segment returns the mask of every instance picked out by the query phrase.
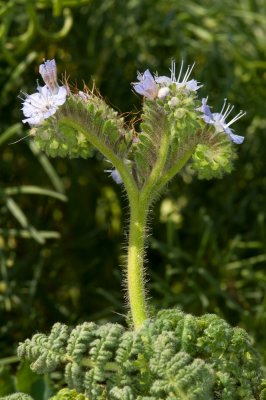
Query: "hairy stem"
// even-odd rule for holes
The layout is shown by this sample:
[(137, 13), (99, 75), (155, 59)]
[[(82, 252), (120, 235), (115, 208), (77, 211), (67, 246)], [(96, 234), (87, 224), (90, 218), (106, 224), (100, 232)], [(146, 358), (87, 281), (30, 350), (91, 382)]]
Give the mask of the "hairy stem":
[(149, 207), (149, 206), (153, 200), (152, 196), (150, 195), (153, 193), (164, 167), (166, 162), (169, 146), (169, 133), (165, 132), (162, 138), (160, 145), (160, 149), (159, 151), (157, 160), (152, 170), (150, 175), (147, 180), (142, 189), (140, 195), (141, 202)]
[(73, 128), (77, 131), (80, 131), (94, 147), (98, 149), (113, 165), (117, 170), (122, 178), (124, 184), (130, 200), (134, 195), (138, 189), (136, 184), (126, 165), (124, 164), (123, 160), (116, 155), (111, 148), (110, 148), (96, 135), (86, 129), (80, 124), (67, 117), (65, 117), (60, 119), (60, 124), (69, 126)]
[(124, 163), (105, 143), (100, 140), (98, 136), (90, 132), (81, 125), (66, 117), (60, 120), (60, 122), (73, 128), (78, 131), (82, 132), (89, 142), (94, 146), (108, 159), (109, 159), (120, 174), (122, 178), (129, 198), (130, 208), (129, 242), (127, 260), (127, 274), (128, 296), (129, 303), (133, 320), (134, 328), (138, 329), (148, 317), (145, 295), (144, 264), (144, 250), (146, 230), (147, 216), (150, 206), (156, 195), (162, 188), (184, 165), (190, 157), (195, 147), (191, 146), (180, 158), (177, 164), (169, 170), (166, 174), (162, 175), (167, 158), (169, 143), (169, 133), (166, 131), (162, 137), (158, 154), (157, 160), (153, 167), (151, 173), (143, 187), (140, 191), (128, 169)]
[(137, 329), (144, 321), (147, 317), (145, 302), (145, 295), (143, 271), (144, 242), (145, 236), (145, 229), (147, 213), (147, 208), (142, 206), (139, 200), (139, 191), (133, 178), (126, 166), (123, 162), (106, 144), (101, 141), (97, 135), (94, 135), (78, 123), (69, 118), (65, 117), (60, 120), (60, 123), (71, 127), (78, 131), (82, 132), (89, 142), (101, 152), (107, 159), (111, 161), (114, 166), (118, 171), (122, 178), (129, 198), (130, 208), (130, 222), (129, 235), (128, 258), (127, 276), (128, 286), (128, 296), (135, 329)]
[(169, 136), (166, 131), (162, 138), (162, 139), (157, 160), (152, 170), (150, 175), (142, 189), (139, 193), (138, 197), (130, 201), (130, 222), (129, 237), (128, 260), (128, 268), (127, 272), (128, 284), (128, 295), (135, 330), (140, 327), (147, 317), (147, 312), (145, 296), (144, 261), (144, 251), (146, 230), (147, 216), (150, 205), (153, 200), (152, 194), (159, 178), (160, 174), (164, 167), (167, 157), (169, 142)]
[(188, 161), (192, 155), (195, 150), (196, 145), (194, 144), (189, 147), (183, 153), (179, 158), (177, 163), (173, 165), (174, 166), (167, 171), (166, 171), (164, 175), (161, 176), (157, 183), (157, 185), (156, 189), (158, 192), (176, 175), (184, 166)]
[(138, 329), (147, 318), (147, 314), (145, 297), (144, 276), (143, 266), (144, 260), (144, 251), (145, 231), (147, 215), (147, 209), (143, 207), (139, 200), (139, 196), (131, 201), (130, 206), (130, 216), (129, 239), (127, 267), (128, 298), (129, 300), (131, 312), (135, 329)]

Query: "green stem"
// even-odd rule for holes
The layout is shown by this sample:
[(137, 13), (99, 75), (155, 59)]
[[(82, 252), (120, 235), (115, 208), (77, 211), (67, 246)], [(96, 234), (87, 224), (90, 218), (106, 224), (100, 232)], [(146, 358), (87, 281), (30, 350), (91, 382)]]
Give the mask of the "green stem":
[(128, 282), (128, 293), (132, 316), (135, 329), (138, 329), (147, 318), (147, 312), (145, 296), (144, 261), (144, 251), (146, 230), (147, 216), (150, 205), (153, 199), (151, 195), (154, 189), (165, 164), (167, 157), (169, 142), (169, 137), (168, 133), (165, 133), (162, 138), (157, 160), (150, 175), (142, 189), (139, 193), (139, 196), (130, 200), (130, 220), (129, 237), (128, 260), (128, 268), (127, 272)]
[(151, 193), (154, 192), (155, 186), (157, 186), (157, 183), (160, 179), (160, 177), (166, 162), (169, 146), (169, 141), (170, 137), (168, 132), (165, 132), (162, 138), (160, 145), (160, 149), (158, 153), (158, 157), (156, 162), (149, 177), (141, 190), (140, 199), (141, 202), (149, 207), (149, 206), (153, 200), (153, 198), (151, 198)]
[(101, 152), (105, 157), (111, 161), (122, 177), (129, 198), (130, 208), (130, 215), (129, 238), (127, 265), (127, 274), (128, 296), (134, 327), (135, 329), (139, 329), (148, 316), (145, 297), (144, 260), (144, 252), (147, 216), (149, 208), (157, 193), (184, 165), (190, 157), (194, 149), (194, 145), (182, 154), (177, 164), (166, 173), (162, 175), (167, 158), (169, 143), (169, 134), (165, 131), (161, 141), (157, 160), (143, 188), (139, 191), (135, 182), (129, 170), (122, 160), (97, 136), (86, 130), (83, 126), (66, 117), (61, 119), (61, 123), (72, 127), (76, 130), (82, 132), (89, 142)]
[(82, 133), (94, 147), (98, 149), (114, 166), (117, 170), (122, 178), (124, 184), (129, 197), (129, 200), (135, 196), (137, 191), (138, 191), (137, 186), (134, 180), (127, 167), (124, 163), (123, 160), (116, 155), (111, 148), (110, 148), (96, 135), (90, 132), (80, 124), (67, 117), (65, 117), (60, 119), (60, 124), (69, 126)]
[(183, 152), (183, 153), (178, 160), (179, 161), (163, 175), (160, 178), (157, 183), (157, 185), (156, 189), (158, 192), (176, 175), (184, 166), (188, 161), (192, 155), (195, 150), (196, 145), (191, 145), (187, 150)]
[(145, 226), (146, 228), (147, 209), (140, 204), (139, 197), (130, 202), (130, 216), (129, 239), (127, 269), (128, 297), (135, 330), (138, 329), (147, 318), (147, 314), (145, 297), (144, 276), (143, 266), (144, 258)]
[(128, 287), (128, 294), (131, 311), (135, 329), (137, 329), (144, 321), (147, 317), (145, 301), (145, 297), (143, 265), (145, 232), (146, 220), (148, 207), (141, 203), (139, 197), (139, 191), (133, 178), (123, 161), (97, 136), (91, 133), (81, 125), (69, 118), (65, 117), (60, 120), (61, 124), (69, 126), (82, 133), (94, 147), (96, 147), (107, 159), (111, 161), (114, 166), (118, 171), (122, 178), (129, 198), (130, 208), (130, 219), (129, 236), (128, 259), (127, 269)]

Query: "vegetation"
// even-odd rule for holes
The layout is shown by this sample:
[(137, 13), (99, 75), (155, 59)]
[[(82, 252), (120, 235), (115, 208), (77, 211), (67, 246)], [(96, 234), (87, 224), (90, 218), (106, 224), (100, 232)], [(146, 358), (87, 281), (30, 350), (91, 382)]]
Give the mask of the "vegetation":
[[(266, 359), (264, 334), (266, 319), (265, 288), (265, 201), (266, 183), (264, 175), (265, 117), (265, 3), (260, 1), (203, 1), (200, 5), (193, 1), (128, 1), (122, 8), (119, 1), (35, 1), (0, 1), (1, 29), (0, 78), (2, 93), (0, 101), (1, 115), (0, 255), (1, 271), (0, 291), (1, 325), (0, 396), (8, 395), (16, 390), (40, 399), (49, 399), (61, 386), (62, 372), (52, 372), (44, 378), (33, 375), (25, 363), (17, 369), (15, 351), (19, 342), (39, 331), (48, 331), (56, 320), (71, 325), (88, 321), (124, 323), (125, 306), (120, 286), (124, 253), (121, 246), (128, 215), (126, 199), (120, 196), (121, 189), (103, 170), (111, 167), (96, 156), (87, 160), (48, 159), (29, 138), (10, 146), (29, 133), (21, 123), (22, 115), (17, 97), (20, 91), (32, 92), (38, 66), (44, 58), (56, 58), (60, 72), (67, 71), (81, 87), (83, 78), (92, 88), (94, 79), (102, 95), (125, 115), (133, 107), (138, 121), (141, 98), (129, 93), (130, 82), (135, 81), (136, 70), (151, 69), (167, 75), (171, 58), (196, 64), (197, 79), (205, 84), (201, 91), (202, 97), (209, 95), (212, 103), (222, 105), (225, 95), (239, 109), (247, 110), (247, 115), (237, 123), (237, 131), (245, 136), (245, 142), (238, 150), (239, 158), (234, 161), (235, 170), (221, 180), (201, 181), (194, 179), (194, 172), (188, 167), (174, 180), (153, 210), (153, 227), (147, 248), (149, 292), (155, 310), (179, 305), (184, 311), (198, 315), (215, 312), (231, 324), (246, 328), (262, 358)], [(25, 386), (25, 374), (29, 383)]]

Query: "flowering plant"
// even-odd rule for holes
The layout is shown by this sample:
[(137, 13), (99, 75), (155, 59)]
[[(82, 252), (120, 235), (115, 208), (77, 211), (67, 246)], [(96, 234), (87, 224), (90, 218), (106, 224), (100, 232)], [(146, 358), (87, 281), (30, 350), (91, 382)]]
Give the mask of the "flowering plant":
[(45, 83), (45, 87), (37, 86), (37, 93), (25, 96), (22, 109), (27, 121), (31, 126), (31, 133), (37, 145), (50, 156), (91, 157), (98, 150), (113, 168), (106, 170), (117, 183), (123, 185), (128, 197), (130, 212), (129, 235), (126, 266), (127, 294), (131, 325), (129, 331), (117, 324), (108, 324), (100, 326), (90, 323), (79, 325), (72, 330), (63, 324), (55, 324), (50, 335), (36, 334), (32, 339), (20, 344), (18, 351), (20, 357), (31, 362), (31, 368), (38, 373), (46, 373), (63, 367), (68, 388), (58, 392), (53, 399), (101, 399), (142, 400), (165, 399), (171, 400), (198, 399), (263, 399), (266, 391), (260, 387), (261, 371), (259, 358), (246, 332), (238, 328), (233, 328), (214, 314), (197, 317), (186, 315), (177, 309), (160, 311), (155, 316), (149, 308), (146, 295), (144, 265), (148, 215), (152, 206), (172, 178), (188, 163), (200, 179), (206, 178), (221, 177), (232, 170), (236, 154), (236, 144), (241, 144), (245, 138), (235, 134), (230, 125), (245, 114), (241, 112), (229, 122), (225, 121), (234, 108), (225, 102), (220, 113), (212, 113), (206, 99), (198, 100), (199, 82), (190, 78), (194, 65), (188, 68), (183, 76), (183, 62), (176, 78), (175, 62), (172, 62), (170, 77), (154, 75), (148, 70), (137, 75), (137, 82), (133, 83), (133, 89), (144, 98), (140, 130), (127, 126), (122, 118), (96, 93), (85, 88), (81, 91), (71, 91), (67, 83), (60, 87), (57, 82), (55, 60), (43, 62), (39, 71)]

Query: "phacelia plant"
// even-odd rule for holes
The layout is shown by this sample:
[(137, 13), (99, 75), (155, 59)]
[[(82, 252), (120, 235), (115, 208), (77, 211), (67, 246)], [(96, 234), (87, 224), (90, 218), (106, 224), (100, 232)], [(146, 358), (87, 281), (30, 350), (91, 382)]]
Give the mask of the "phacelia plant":
[[(152, 206), (171, 179), (189, 163), (200, 179), (219, 178), (232, 170), (236, 155), (236, 147), (244, 141), (244, 137), (235, 134), (231, 125), (245, 114), (241, 110), (232, 120), (227, 121), (234, 108), (225, 100), (221, 112), (212, 112), (206, 98), (199, 100), (198, 91), (202, 85), (191, 77), (194, 64), (183, 73), (183, 62), (177, 77), (175, 61), (171, 64), (170, 77), (154, 75), (148, 70), (137, 75), (137, 82), (132, 84), (135, 91), (143, 97), (143, 109), (139, 131), (129, 128), (121, 116), (104, 101), (97, 92), (86, 89), (71, 91), (67, 83), (60, 86), (57, 81), (55, 60), (43, 62), (39, 70), (45, 84), (37, 87), (37, 92), (30, 95), (24, 94), (22, 110), (26, 118), (22, 121), (32, 126), (30, 133), (38, 147), (52, 157), (91, 157), (97, 150), (113, 166), (107, 170), (115, 181), (123, 186), (129, 200), (130, 214), (127, 259), (127, 280), (128, 302), (132, 326), (126, 328), (118, 324), (107, 324), (99, 326), (89, 321), (72, 328), (56, 322), (49, 335), (38, 333), (18, 346), (19, 357), (30, 362), (32, 370), (39, 374), (49, 373), (58, 369), (64, 372), (66, 386), (53, 396), (52, 400), (70, 399), (81, 400), (164, 400), (259, 400), (266, 399), (266, 389), (262, 387), (262, 371), (259, 357), (245, 331), (239, 328), (233, 328), (216, 315), (205, 315), (200, 318), (185, 314), (178, 309), (160, 311), (155, 315), (150, 312), (146, 297), (144, 270), (145, 241), (147, 233), (147, 218)], [(29, 395), (18, 393), (4, 398), (10, 400), (31, 399)]]

